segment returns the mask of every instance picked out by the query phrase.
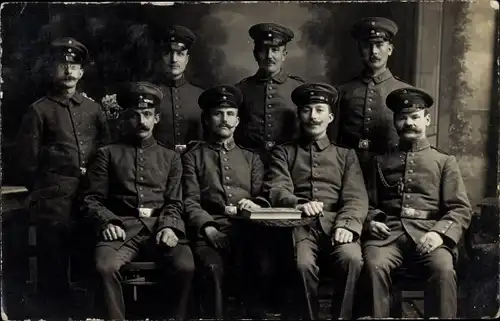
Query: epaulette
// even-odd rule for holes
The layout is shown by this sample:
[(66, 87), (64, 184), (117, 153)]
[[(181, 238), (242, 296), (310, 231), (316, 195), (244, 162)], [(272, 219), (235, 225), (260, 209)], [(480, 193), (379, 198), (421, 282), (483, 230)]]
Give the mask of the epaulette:
[(184, 154), (194, 150), (201, 146), (204, 142), (199, 140), (193, 140), (189, 142), (188, 142), (185, 149)]
[(300, 77), (299, 76), (291, 75), (289, 73), (288, 77), (292, 79), (296, 80), (302, 83), (306, 83), (306, 81)]
[(441, 153), (446, 155), (450, 155), (450, 154), (434, 146), (430, 146), (431, 148)]
[(85, 92), (81, 92), (81, 95), (86, 98), (90, 100), (95, 102), (95, 100), (87, 95)]
[(253, 76), (249, 76), (249, 77), (244, 78), (239, 82), (236, 84), (242, 84), (250, 80)]
[(161, 141), (157, 140), (157, 142), (156, 140), (157, 144), (167, 149), (174, 151), (174, 149), (172, 149), (172, 148), (168, 146), (164, 143)]
[(30, 106), (34, 106), (40, 103), (46, 99), (47, 97), (48, 96), (44, 96), (40, 98), (31, 104)]
[(348, 149), (354, 149), (350, 147), (349, 146), (334, 142), (335, 141), (330, 140), (331, 144), (337, 147)]

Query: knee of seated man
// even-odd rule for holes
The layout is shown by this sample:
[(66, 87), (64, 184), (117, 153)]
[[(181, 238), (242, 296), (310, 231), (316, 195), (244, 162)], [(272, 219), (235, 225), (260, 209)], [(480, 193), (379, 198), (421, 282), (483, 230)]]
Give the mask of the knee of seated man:
[(194, 260), (190, 251), (188, 250), (187, 252), (182, 255), (178, 257), (173, 261), (174, 269), (177, 273), (180, 273), (185, 275), (192, 274), (195, 272), (195, 265)]
[(338, 256), (338, 260), (342, 266), (347, 269), (352, 269), (361, 270), (364, 264), (364, 261), (358, 243), (350, 243), (346, 244), (340, 245), (340, 250), (336, 251), (336, 255)]
[(363, 268), (367, 271), (371, 273), (376, 273), (389, 272), (391, 269), (390, 262), (389, 258), (381, 253), (374, 254), (372, 254), (364, 257), (364, 264)]
[(455, 273), (452, 254), (445, 248), (438, 248), (430, 255), (429, 266), (430, 271), (434, 274), (447, 275), (454, 275)]
[(96, 259), (96, 269), (100, 276), (107, 276), (112, 275), (120, 271), (120, 267), (118, 263), (118, 262), (115, 258), (109, 257), (100, 257)]
[(308, 272), (313, 271), (317, 269), (317, 265), (313, 256), (311, 255), (304, 255), (306, 256), (301, 256), (297, 257), (297, 268), (300, 273), (304, 273)]

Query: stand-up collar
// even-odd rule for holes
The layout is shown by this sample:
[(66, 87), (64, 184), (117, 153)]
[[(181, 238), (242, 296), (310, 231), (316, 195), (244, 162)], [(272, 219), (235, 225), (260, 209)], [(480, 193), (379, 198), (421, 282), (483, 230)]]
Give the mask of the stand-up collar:
[(400, 150), (405, 152), (410, 151), (414, 152), (423, 150), (430, 147), (430, 144), (427, 138), (424, 137), (417, 140), (413, 141), (400, 140), (398, 146)]
[(276, 75), (272, 76), (272, 77), (267, 74), (261, 69), (260, 68), (254, 76), (259, 82), (266, 82), (271, 81), (271, 80), (281, 84), (282, 83), (287, 79), (288, 75), (281, 69), (280, 70)]
[(382, 82), (392, 77), (394, 77), (388, 68), (385, 71), (374, 77), (370, 75), (369, 74), (366, 70), (364, 70), (361, 76), (361, 79), (364, 81), (362, 82), (368, 83), (372, 81), (377, 84)]
[(47, 96), (50, 99), (57, 102), (62, 105), (66, 106), (70, 106), (70, 101), (74, 105), (80, 105), (83, 101), (83, 97), (79, 92), (75, 92), (71, 97), (68, 97), (55, 91), (50, 91)]
[(224, 142), (219, 141), (215, 140), (209, 140), (208, 143), (209, 147), (213, 149), (218, 151), (222, 149), (224, 149), (227, 151), (229, 151), (233, 149), (236, 145), (233, 137), (230, 138), (230, 139)]
[(316, 146), (321, 151), (325, 149), (332, 144), (328, 136), (326, 135), (322, 138), (318, 140), (312, 140), (312, 139), (308, 137), (303, 135), (299, 140), (299, 145), (303, 148), (307, 150), (312, 146)]
[(125, 138), (125, 141), (129, 144), (135, 147), (140, 148), (146, 148), (156, 144), (156, 141), (153, 135), (143, 139), (134, 135), (130, 135), (130, 136)]

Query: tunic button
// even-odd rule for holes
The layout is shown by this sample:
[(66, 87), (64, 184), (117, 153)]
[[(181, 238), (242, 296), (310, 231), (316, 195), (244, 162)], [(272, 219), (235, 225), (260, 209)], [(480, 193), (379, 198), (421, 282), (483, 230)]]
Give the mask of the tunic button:
[(314, 163), (313, 166), (316, 167), (318, 166), (318, 163)]
[(410, 164), (413, 164), (415, 162), (412, 160), (410, 160)]
[(272, 98), (273, 96), (272, 95), (268, 95), (268, 98)]
[(179, 98), (180, 97), (175, 97), (175, 100), (178, 100)]
[(144, 176), (143, 178), (141, 175), (140, 180), (144, 180)]
[(409, 177), (408, 182), (412, 182), (412, 179), (410, 178)]
[(272, 108), (272, 105), (268, 105), (268, 108)]
[(271, 90), (274, 88), (271, 86), (269, 86), (268, 89)]
[(82, 134), (79, 132), (77, 132), (77, 135), (80, 136)]
[(407, 199), (411, 198), (411, 195), (406, 195), (406, 198), (409, 198)]
[(224, 150), (223, 149), (222, 154), (226, 154), (226, 151)]
[(224, 168), (225, 170), (229, 170), (229, 166), (225, 166)]
[(81, 141), (80, 144), (81, 145), (83, 145), (85, 143)]
[(368, 102), (371, 102), (373, 100), (370, 98), (368, 98)]
[(372, 119), (369, 117), (368, 116), (367, 121), (370, 121)]
[(268, 127), (272, 127), (272, 124), (268, 124)]
[(232, 188), (229, 186), (226, 187), (228, 191), (229, 190)]
[(273, 116), (271, 114), (267, 114), (267, 117), (270, 118)]
[(178, 109), (181, 107), (179, 105), (175, 105), (175, 108)]
[(222, 159), (225, 161), (228, 161), (228, 158), (226, 157)]
[(176, 135), (179, 136), (182, 134), (179, 132), (178, 131)]
[(139, 153), (142, 154), (143, 152), (143, 150), (139, 150)]
[(314, 191), (319, 191), (319, 189), (318, 188), (314, 188)]
[(140, 194), (141, 199), (143, 196), (144, 198), (144, 194)]
[(81, 151), (81, 154), (85, 154), (85, 151)]
[(371, 108), (367, 108), (367, 110), (369, 113), (372, 109)]
[(230, 180), (230, 177), (228, 176), (225, 177), (226, 180)]
[(230, 197), (232, 197), (232, 194), (230, 193), (227, 195)]
[(412, 173), (413, 173), (413, 169), (412, 171), (411, 169), (407, 172)]
[(143, 189), (143, 187), (139, 187), (139, 190), (142, 191)]

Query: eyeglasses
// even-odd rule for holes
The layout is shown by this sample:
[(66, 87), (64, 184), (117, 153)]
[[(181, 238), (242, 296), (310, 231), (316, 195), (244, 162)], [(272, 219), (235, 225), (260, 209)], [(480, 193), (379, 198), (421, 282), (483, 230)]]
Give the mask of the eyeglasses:
[(81, 66), (79, 64), (65, 63), (60, 63), (55, 66), (59, 69), (62, 70), (70, 69), (68, 70), (72, 71), (76, 71), (81, 69)]

